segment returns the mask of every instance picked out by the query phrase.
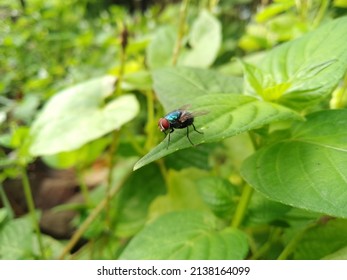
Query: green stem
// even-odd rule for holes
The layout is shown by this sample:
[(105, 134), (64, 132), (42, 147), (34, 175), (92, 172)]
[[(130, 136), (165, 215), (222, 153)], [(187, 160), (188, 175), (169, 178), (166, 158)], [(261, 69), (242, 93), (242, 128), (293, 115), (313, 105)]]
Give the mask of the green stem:
[(21, 170), (22, 179), (22, 183), (26, 200), (29, 211), (30, 216), (31, 216), (33, 227), (36, 233), (37, 238), (42, 259), (45, 259), (45, 256), (43, 243), (38, 220), (36, 215), (34, 202), (32, 194), (28, 177), (26, 171), (24, 167), (22, 167)]
[(110, 213), (110, 201), (112, 197), (111, 194), (112, 177), (115, 164), (116, 164), (115, 157), (114, 155), (118, 146), (119, 142), (119, 130), (117, 130), (113, 132), (112, 137), (112, 142), (109, 151), (109, 167), (107, 180), (106, 191), (105, 211), (106, 215), (106, 221), (105, 219), (106, 225), (106, 230), (107, 232), (110, 228), (111, 224)]
[(321, 3), (320, 7), (315, 18), (313, 22), (313, 26), (316, 27), (320, 24), (324, 16), (329, 5), (329, 1), (327, 0), (323, 0)]
[[(111, 145), (109, 151), (109, 169), (106, 188), (106, 196), (105, 207), (106, 217), (105, 221), (106, 225), (106, 230), (107, 232), (110, 228), (111, 223), (110, 218), (110, 206), (109, 208), (110, 200), (110, 194), (112, 181), (112, 177), (113, 171), (115, 164), (115, 157), (114, 155), (118, 146), (119, 140), (119, 130), (117, 130), (112, 133), (112, 140)], [(120, 57), (120, 68), (117, 81), (115, 86), (114, 97), (122, 95), (121, 83), (122, 85), (123, 76), (125, 71), (126, 57), (127, 37), (128, 37), (127, 33), (127, 29), (124, 23), (123, 25), (122, 30), (122, 37)]]
[(131, 173), (132, 175), (132, 170), (128, 169), (130, 170), (123, 176), (122, 177), (112, 189), (109, 193), (109, 196), (105, 197), (93, 210), (87, 218), (73, 235), (63, 250), (59, 257), (59, 259), (64, 259), (65, 257), (77, 243), (83, 234), (89, 227), (91, 224), (98, 216), (103, 209), (106, 208), (106, 204), (108, 203), (109, 199), (113, 198), (121, 188), (121, 187), (130, 175)]
[(253, 193), (253, 188), (247, 184), (245, 184), (243, 189), (241, 197), (236, 209), (234, 216), (232, 220), (231, 226), (235, 228), (238, 228), (242, 222), (243, 219), (247, 210), (248, 205)]
[(4, 206), (7, 210), (8, 214), (11, 219), (13, 219), (15, 215), (14, 214), (13, 210), (9, 201), (7, 197), (6, 193), (3, 188), (3, 186), (0, 182), (0, 194), (1, 200)]
[(278, 228), (276, 228), (272, 230), (267, 241), (262, 245), (250, 259), (250, 260), (254, 260), (258, 259), (271, 249), (273, 243), (277, 241), (279, 238), (282, 232), (282, 229)]
[(82, 171), (79, 169), (77, 169), (77, 176), (79, 183), (80, 188), (84, 199), (86, 204), (89, 205), (90, 205), (91, 202), (90, 199), (89, 191), (82, 174)]
[(316, 225), (315, 223), (309, 225), (295, 235), (294, 238), (292, 238), (284, 249), (278, 257), (277, 260), (286, 260), (295, 249), (298, 244), (303, 237), (307, 231)]
[[(121, 87), (125, 70), (126, 60), (126, 45), (124, 45), (124, 46), (120, 48), (120, 66), (117, 81), (116, 80), (115, 96), (120, 96), (122, 92)], [(123, 29), (123, 33), (125, 29), (126, 28), (124, 24)]]
[(185, 26), (186, 16), (190, 0), (183, 0), (180, 10), (180, 16), (178, 32), (177, 38), (173, 53), (172, 65), (175, 66), (177, 63), (181, 47), (182, 43), (182, 38), (183, 40)]

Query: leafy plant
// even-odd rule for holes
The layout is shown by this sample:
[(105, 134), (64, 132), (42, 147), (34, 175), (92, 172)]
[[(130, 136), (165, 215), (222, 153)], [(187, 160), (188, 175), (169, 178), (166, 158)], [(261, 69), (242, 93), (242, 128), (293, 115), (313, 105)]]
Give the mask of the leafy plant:
[[(9, 69), (13, 62), (23, 64), (12, 78), (10, 73), (2, 78), (0, 85), (5, 94), (0, 98), (1, 150), (0, 195), (3, 207), (0, 211), (0, 259), (230, 259), (329, 259), (346, 258), (346, 231), (347, 143), (346, 79), (347, 65), (347, 18), (336, 3), (331, 7), (324, 1), (313, 1), (310, 7), (298, 6), (292, 1), (276, 1), (252, 16), (282, 37), (252, 47), (248, 31), (243, 32), (242, 10), (252, 13), (252, 3), (233, 3), (232, 24), (227, 25), (226, 1), (217, 8), (216, 1), (197, 5), (186, 0), (179, 5), (168, 4), (163, 10), (153, 5), (144, 16), (136, 12), (131, 18), (122, 8), (98, 4), (98, 9), (108, 11), (96, 15), (89, 10), (88, 5), (74, 3), (77, 12), (70, 11), (70, 4), (36, 0), (19, 17), (19, 22), (7, 22), (8, 29), (19, 31), (33, 22), (37, 13), (42, 20), (33, 34), (26, 30), (15, 36), (8, 33), (5, 38), (6, 54), (14, 60), (6, 59), (5, 68)], [(43, 161), (51, 170), (66, 169), (74, 170), (83, 200), (78, 203), (67, 203), (48, 210), (53, 212), (76, 211), (71, 224), (76, 228), (69, 240), (61, 241), (40, 233), (39, 222), (46, 209), (36, 209), (29, 166)], [(170, 144), (156, 124), (166, 113), (185, 106), (189, 112), (205, 112), (193, 120), (199, 134), (188, 125), (190, 142), (185, 129), (176, 129), (170, 136)], [(7, 190), (18, 180), (22, 183), (29, 215), (17, 217)], [(23, 37), (38, 49), (27, 54), (13, 51), (14, 45), (23, 46)], [(242, 36), (238, 44), (247, 51), (258, 49), (267, 50), (252, 56), (244, 56), (236, 47), (236, 36)], [(88, 184), (88, 175), (98, 173), (101, 165), (103, 177), (93, 189)], [(34, 63), (34, 55), (51, 54), (46, 64)], [(53, 74), (41, 81), (40, 70), (40, 65)], [(51, 18), (63, 14), (61, 26), (52, 25)], [(47, 40), (40, 46), (41, 30), (49, 30)], [(85, 52), (90, 45), (99, 50), (90, 54)], [(77, 249), (76, 244), (82, 237), (86, 243)], [(73, 49), (71, 37), (79, 44)], [(114, 22), (114, 15), (124, 20)], [(229, 56), (238, 56), (237, 60), (229, 60)], [(233, 38), (231, 30), (239, 31)], [(229, 74), (243, 72), (243, 76)], [(69, 30), (71, 21), (76, 24)], [(60, 47), (51, 42), (61, 42)]]

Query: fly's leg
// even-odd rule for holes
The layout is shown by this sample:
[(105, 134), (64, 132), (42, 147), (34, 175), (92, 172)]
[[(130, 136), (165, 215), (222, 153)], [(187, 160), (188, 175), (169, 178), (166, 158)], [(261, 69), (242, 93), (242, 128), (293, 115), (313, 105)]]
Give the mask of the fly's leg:
[(174, 133), (174, 129), (172, 127), (171, 129), (168, 136), (168, 140), (167, 149), (168, 149), (170, 141), (170, 136), (173, 131)]
[(189, 129), (187, 125), (187, 137), (189, 141), (192, 145), (193, 147), (194, 145), (190, 138), (189, 137)]
[(192, 124), (194, 131), (198, 132), (199, 134), (203, 134), (203, 132), (198, 131), (194, 125), (193, 122)]

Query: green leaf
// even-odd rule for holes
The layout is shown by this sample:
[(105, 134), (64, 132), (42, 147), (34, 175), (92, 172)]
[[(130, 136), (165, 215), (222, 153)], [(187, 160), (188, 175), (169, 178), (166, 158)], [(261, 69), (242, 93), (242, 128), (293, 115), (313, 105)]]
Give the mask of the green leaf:
[(242, 94), (242, 81), (240, 78), (223, 75), (216, 71), (184, 67), (177, 67), (175, 68), (165, 68), (153, 72), (154, 88), (159, 100), (165, 109), (167, 111), (175, 109), (186, 104), (191, 104), (194, 99), (202, 95), (220, 93), (231, 93)]
[(97, 157), (103, 152), (106, 146), (110, 144), (111, 139), (106, 137), (107, 138), (101, 138), (96, 140), (88, 143), (76, 150), (66, 152), (62, 152), (57, 154), (45, 156), (42, 157), (42, 160), (49, 166), (56, 169), (65, 169), (73, 167), (77, 167), (80, 168), (85, 167), (94, 162)]
[(33, 233), (31, 224), (31, 220), (29, 216), (25, 216), (8, 222), (0, 228), (0, 259), (10, 259), (14, 260), (19, 259), (32, 258), (32, 241)]
[(174, 169), (179, 170), (190, 167), (195, 167), (201, 169), (208, 170), (212, 168), (209, 162), (209, 158), (216, 145), (217, 144), (207, 144), (198, 148), (200, 149), (191, 149), (181, 150), (174, 154), (168, 155), (165, 159), (166, 167)]
[(286, 213), (292, 209), (290, 206), (270, 200), (260, 193), (258, 192), (254, 192), (248, 208), (247, 214), (245, 218), (245, 224), (250, 225), (268, 224), (274, 221), (281, 219), (283, 220)]
[(207, 206), (202, 199), (197, 186), (196, 182), (202, 177), (206, 176), (206, 173), (198, 169), (192, 168), (187, 168), (180, 171), (170, 170), (167, 174), (167, 193), (163, 195), (156, 198), (151, 205), (150, 210), (150, 218), (157, 217), (164, 213), (187, 209), (208, 211), (209, 210)]
[[(206, 11), (202, 11), (194, 22), (190, 31), (187, 37), (189, 47), (182, 45), (180, 51), (177, 65), (199, 67), (208, 67), (213, 63), (217, 56), (222, 40), (221, 23), (212, 15)], [(147, 48), (147, 64), (151, 69), (155, 69), (166, 66), (172, 65), (173, 61), (174, 49), (177, 38), (177, 28), (173, 26), (165, 26), (158, 29), (155, 33), (153, 38)]]
[(142, 170), (136, 171), (127, 181), (122, 188), (117, 196), (112, 203), (113, 213), (116, 218), (116, 235), (123, 237), (127, 237), (131, 236), (141, 229), (145, 223), (148, 214), (148, 210), (150, 205), (154, 199), (165, 192), (165, 185), (159, 169), (156, 165), (150, 165)]
[(177, 32), (175, 28), (170, 26), (165, 26), (158, 29), (155, 33), (153, 38), (147, 48), (147, 52), (146, 61), (150, 69), (154, 69), (166, 66), (172, 65), (172, 58), (176, 39), (177, 35)]
[(133, 95), (124, 95), (114, 99), (108, 103), (104, 104), (105, 100), (112, 92), (115, 78), (111, 76), (104, 76), (80, 84), (62, 91), (53, 96), (47, 103), (38, 117), (32, 125), (31, 134), (33, 142), (29, 151), (34, 155), (49, 155), (67, 151), (75, 150), (88, 142), (96, 139), (120, 127), (134, 118), (137, 114), (139, 110), (139, 105), (136, 99)]
[(205, 202), (216, 215), (223, 218), (230, 218), (235, 208), (236, 203), (235, 198), (237, 194), (235, 185), (234, 186), (228, 181), (219, 177), (214, 177), (211, 176), (199, 179), (197, 183), (199, 187), (199, 192), (201, 193), (202, 197)]
[[(196, 145), (202, 143), (220, 141), (224, 139), (262, 126), (269, 123), (283, 120), (294, 119), (300, 119), (299, 115), (292, 111), (279, 105), (260, 101), (252, 97), (240, 95), (228, 94), (216, 94), (212, 95), (206, 95), (194, 100), (194, 106), (191, 112), (206, 111), (210, 113), (196, 118), (195, 124), (196, 128), (205, 134), (200, 134), (191, 129), (190, 136), (191, 141)], [(186, 136), (186, 129), (182, 130), (177, 130), (170, 135), (171, 139), (169, 147), (167, 149), (167, 138), (137, 162), (133, 170), (135, 170), (149, 163), (181, 149), (192, 147)]]
[(179, 65), (183, 65), (197, 67), (207, 67), (211, 65), (216, 58), (221, 44), (222, 38), (221, 29), (221, 25), (217, 19), (207, 11), (202, 11), (194, 22), (191, 30), (189, 36), (189, 45), (191, 49), (183, 51), (178, 63)]
[[(261, 84), (262, 90), (260, 91), (254, 86), (255, 82), (246, 77), (246, 88), (249, 94), (259, 94), (263, 96), (265, 100), (272, 100), (273, 96), (277, 96), (279, 103), (296, 108), (303, 108), (314, 105), (323, 98), (328, 96), (336, 86), (345, 74), (347, 67), (347, 44), (344, 43), (347, 36), (347, 17), (342, 17), (326, 24), (298, 39), (281, 45), (269, 52), (258, 66), (262, 75), (257, 77), (257, 84)], [(269, 94), (269, 98), (263, 95), (265, 93)]]
[(294, 253), (294, 259), (303, 260), (308, 260), (306, 259), (315, 260), (320, 259), (341, 249), (347, 246), (347, 220), (335, 219), (337, 220), (331, 220), (326, 223), (319, 224), (305, 232), (304, 236), (298, 243)]
[(201, 259), (211, 260), (232, 259), (244, 259), (248, 250), (247, 240), (245, 235), (236, 229), (226, 228), (222, 230), (218, 230), (215, 218), (202, 212), (190, 211), (183, 211), (166, 214), (162, 216), (142, 230), (138, 235), (133, 238), (120, 256), (121, 259), (131, 259), (135, 260), (152, 259), (159, 259), (163, 260), (172, 259), (188, 259), (192, 260)]
[(325, 260), (347, 260), (347, 246), (333, 253), (328, 255), (323, 258)]
[(347, 161), (347, 110), (331, 110), (317, 112), (307, 116), (307, 121), (294, 126), (291, 137), (285, 140), (263, 148), (246, 160), (241, 170), (244, 178), (256, 189), (270, 199), (296, 207), (340, 217), (347, 217), (347, 191), (347, 171), (346, 167)]

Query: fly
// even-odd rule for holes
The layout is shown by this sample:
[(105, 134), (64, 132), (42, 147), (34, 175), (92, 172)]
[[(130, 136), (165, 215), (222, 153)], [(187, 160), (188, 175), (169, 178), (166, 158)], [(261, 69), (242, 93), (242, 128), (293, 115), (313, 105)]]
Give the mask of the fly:
[(181, 129), (186, 128), (187, 133), (186, 135), (190, 143), (194, 146), (194, 145), (189, 136), (189, 126), (192, 126), (194, 130), (200, 134), (203, 134), (203, 132), (198, 131), (195, 126), (194, 123), (194, 117), (207, 114), (207, 112), (196, 112), (192, 113), (186, 110), (189, 106), (185, 106), (181, 108), (173, 111), (169, 113), (162, 118), (159, 119), (158, 126), (161, 131), (166, 135), (167, 135), (167, 131), (170, 130), (169, 133), (167, 149), (169, 147), (170, 139), (170, 134), (176, 129)]

